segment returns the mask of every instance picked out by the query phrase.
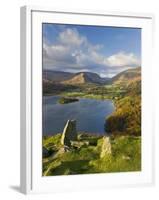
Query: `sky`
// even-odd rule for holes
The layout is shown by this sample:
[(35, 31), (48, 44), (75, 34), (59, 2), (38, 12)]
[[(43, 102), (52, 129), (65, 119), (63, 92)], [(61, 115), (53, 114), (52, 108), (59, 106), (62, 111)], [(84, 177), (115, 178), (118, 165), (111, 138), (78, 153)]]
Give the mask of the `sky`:
[(137, 28), (114, 27), (100, 26), (69, 25), (63, 24), (57, 24), (43, 23), (42, 27), (43, 47), (43, 69), (48, 69), (58, 71), (73, 72), (73, 73), (86, 71), (93, 72), (98, 74), (102, 77), (110, 77), (114, 76), (120, 72), (127, 69), (141, 66), (141, 29)]

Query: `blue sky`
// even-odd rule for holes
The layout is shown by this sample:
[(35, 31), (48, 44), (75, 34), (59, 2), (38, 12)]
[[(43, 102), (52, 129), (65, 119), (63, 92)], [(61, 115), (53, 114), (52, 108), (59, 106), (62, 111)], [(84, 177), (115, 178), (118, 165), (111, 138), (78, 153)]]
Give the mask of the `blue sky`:
[(84, 71), (89, 71), (97, 73), (103, 77), (107, 76), (111, 77), (124, 70), (135, 67), (140, 66), (141, 60), (141, 29), (133, 28), (108, 27), (94, 26), (70, 25), (48, 24), (43, 24), (43, 65), (44, 69), (49, 69), (61, 71), (75, 72)]

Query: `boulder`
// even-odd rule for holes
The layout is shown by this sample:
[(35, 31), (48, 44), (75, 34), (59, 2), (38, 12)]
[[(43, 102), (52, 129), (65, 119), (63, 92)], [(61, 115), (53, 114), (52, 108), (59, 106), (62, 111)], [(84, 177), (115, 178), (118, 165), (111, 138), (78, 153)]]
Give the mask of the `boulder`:
[(61, 144), (65, 146), (71, 146), (71, 141), (73, 141), (77, 140), (77, 136), (76, 125), (76, 120), (68, 120), (64, 128), (61, 139)]
[(131, 158), (132, 157), (128, 156), (123, 155), (122, 158), (124, 160), (130, 160)]
[(101, 144), (101, 149), (100, 158), (102, 158), (106, 155), (112, 154), (111, 153), (111, 146), (110, 137), (106, 136), (105, 135), (102, 139)]
[(88, 146), (89, 145), (89, 141), (72, 141), (71, 144), (71, 146), (78, 148), (81, 148), (83, 146)]

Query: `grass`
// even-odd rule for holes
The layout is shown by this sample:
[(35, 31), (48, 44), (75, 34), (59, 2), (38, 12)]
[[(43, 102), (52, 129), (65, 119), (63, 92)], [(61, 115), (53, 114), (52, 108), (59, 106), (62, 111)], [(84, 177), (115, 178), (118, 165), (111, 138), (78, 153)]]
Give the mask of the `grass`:
[(139, 171), (141, 170), (141, 137), (129, 136), (111, 136), (112, 154), (106, 155), (102, 158), (100, 158), (101, 148), (101, 143), (100, 141), (102, 136), (89, 135), (84, 133), (78, 135), (78, 139), (77, 142), (88, 142), (84, 144), (78, 148), (72, 147), (70, 151), (61, 154), (56, 154), (61, 147), (60, 142), (61, 133), (54, 136), (48, 136), (43, 138), (43, 146), (47, 148), (50, 152), (52, 150), (53, 154), (47, 158), (43, 158), (43, 176), (65, 175), (78, 174), (99, 173), (116, 172)]
[(72, 97), (89, 98), (102, 100), (106, 99), (110, 99), (114, 100), (118, 98), (121, 98), (125, 92), (125, 90), (121, 87), (117, 85), (107, 85), (101, 86), (83, 85), (81, 89), (69, 91), (65, 91), (60, 94), (62, 96), (68, 97)]
[(91, 163), (93, 166), (93, 170), (95, 173), (98, 169), (98, 172), (121, 172), (136, 171), (140, 171), (141, 169), (141, 141), (140, 137), (122, 136), (118, 137), (115, 137), (112, 142), (113, 143), (112, 148), (112, 155), (105, 156), (104, 158), (91, 161)]

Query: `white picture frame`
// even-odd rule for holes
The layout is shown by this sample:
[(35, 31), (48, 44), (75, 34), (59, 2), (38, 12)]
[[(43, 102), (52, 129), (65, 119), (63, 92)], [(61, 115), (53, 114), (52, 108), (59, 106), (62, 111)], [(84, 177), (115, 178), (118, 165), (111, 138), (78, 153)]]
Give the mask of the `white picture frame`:
[[(153, 119), (152, 78), (151, 73), (152, 61), (153, 20), (153, 15), (149, 14), (110, 12), (102, 11), (76, 10), (70, 11), (62, 9), (58, 10), (49, 8), (30, 6), (25, 6), (21, 8), (21, 150), (21, 192), (26, 194), (31, 193), (62, 192), (60, 191), (78, 191), (98, 188), (99, 189), (105, 189), (109, 187), (137, 186), (150, 185), (154, 184), (154, 140)], [(42, 177), (41, 172), (41, 152), (42, 140), (41, 142), (42, 119), (41, 115), (42, 111), (42, 97), (41, 99), (42, 89), (41, 83), (42, 79), (42, 56), (41, 51), (42, 47), (41, 34), (41, 23), (43, 22), (70, 24), (97, 25), (129, 27), (135, 27), (142, 28), (142, 168), (141, 172), (112, 173), (85, 175), (62, 176), (50, 177)]]

